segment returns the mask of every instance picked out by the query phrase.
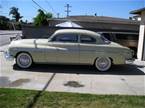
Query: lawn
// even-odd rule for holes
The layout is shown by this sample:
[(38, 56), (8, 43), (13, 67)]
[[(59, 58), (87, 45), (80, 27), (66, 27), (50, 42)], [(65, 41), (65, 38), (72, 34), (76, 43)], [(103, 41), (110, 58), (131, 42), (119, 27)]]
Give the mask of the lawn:
[(0, 108), (145, 108), (145, 96), (133, 96), (115, 95), (99, 95), (83, 94), (73, 93), (55, 92), (46, 92), (38, 91), (26, 90), (14, 89), (0, 88)]

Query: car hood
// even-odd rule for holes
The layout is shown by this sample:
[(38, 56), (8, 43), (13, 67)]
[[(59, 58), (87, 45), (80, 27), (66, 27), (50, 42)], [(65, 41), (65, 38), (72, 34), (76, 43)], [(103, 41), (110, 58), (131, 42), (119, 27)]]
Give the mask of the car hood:
[(43, 45), (44, 44), (48, 43), (48, 39), (24, 39), (20, 40), (12, 41), (10, 45), (12, 47), (20, 47), (25, 46), (34, 45), (38, 44), (38, 43)]

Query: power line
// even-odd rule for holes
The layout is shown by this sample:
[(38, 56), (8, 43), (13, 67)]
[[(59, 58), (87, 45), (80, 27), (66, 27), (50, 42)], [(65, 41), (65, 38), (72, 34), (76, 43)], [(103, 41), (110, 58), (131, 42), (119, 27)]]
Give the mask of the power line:
[(32, 5), (37, 11), (38, 8)]
[(53, 7), (48, 1), (49, 0), (45, 0), (45, 1), (51, 9), (54, 14), (56, 14), (57, 18), (59, 18), (60, 14), (61, 13), (56, 12)]
[(54, 9), (52, 5), (46, 0), (45, 1), (51, 9), (53, 12), (53, 13), (57, 14), (57, 13)]
[(39, 5), (36, 1), (32, 0), (33, 4), (34, 3), (41, 9), (47, 13), (47, 11)]
[(57, 13), (57, 18), (59, 18), (60, 17), (60, 13)]
[(73, 7), (68, 4), (67, 3), (65, 7), (66, 7), (65, 13), (66, 11), (67, 15), (68, 18), (69, 14), (71, 12), (70, 8)]

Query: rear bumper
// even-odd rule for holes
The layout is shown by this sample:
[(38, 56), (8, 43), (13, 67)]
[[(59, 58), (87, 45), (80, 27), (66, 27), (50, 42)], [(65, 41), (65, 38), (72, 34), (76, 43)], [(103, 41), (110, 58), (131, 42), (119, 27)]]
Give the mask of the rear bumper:
[(135, 58), (131, 58), (133, 59), (128, 59), (124, 62), (129, 63), (133, 63), (135, 60)]
[(4, 56), (6, 60), (10, 60), (10, 61), (14, 60), (14, 57), (10, 55), (10, 54), (7, 50), (5, 53), (4, 51)]

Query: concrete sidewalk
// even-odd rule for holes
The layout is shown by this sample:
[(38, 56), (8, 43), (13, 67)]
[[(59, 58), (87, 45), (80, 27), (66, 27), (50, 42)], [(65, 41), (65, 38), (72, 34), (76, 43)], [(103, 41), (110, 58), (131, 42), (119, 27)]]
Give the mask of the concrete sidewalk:
[[(50, 91), (67, 92), (83, 93), (100, 94), (111, 94), (132, 95), (145, 95), (145, 66), (144, 62), (137, 61), (137, 60), (132, 64), (116, 66), (113, 66), (111, 70), (106, 72), (99, 72), (94, 68), (90, 66), (82, 66), (60, 65), (34, 65), (32, 68), (24, 70), (20, 69), (16, 66), (14, 61), (6, 61), (3, 56), (3, 52), (0, 52), (0, 87), (17, 88), (23, 89), (42, 90)], [(3, 46), (0, 50), (4, 50), (8, 47), (7, 46)]]

